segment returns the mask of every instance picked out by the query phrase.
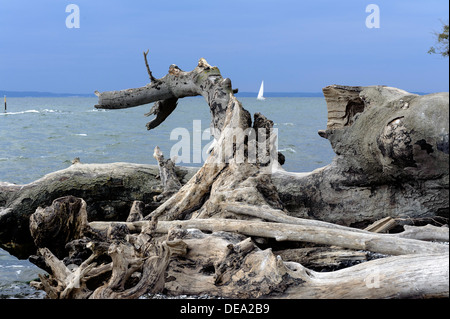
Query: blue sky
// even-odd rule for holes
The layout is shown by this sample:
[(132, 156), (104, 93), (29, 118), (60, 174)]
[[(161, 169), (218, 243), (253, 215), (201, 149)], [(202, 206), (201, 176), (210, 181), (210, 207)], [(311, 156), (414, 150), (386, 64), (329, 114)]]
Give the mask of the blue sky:
[[(11, 91), (45, 91), (59, 93), (86, 93), (142, 86), (149, 82), (142, 52), (149, 49), (149, 63), (155, 77), (164, 77), (170, 64), (176, 64), (185, 71), (193, 70), (201, 56), (211, 64), (219, 67), (223, 76), (231, 79), (234, 86), (243, 91), (256, 92), (262, 79), (268, 92), (320, 92), (323, 87), (331, 84), (354, 85), (388, 85), (411, 91), (430, 92), (449, 91), (449, 59), (426, 53), (435, 42), (433, 32), (441, 29), (441, 20), (448, 21), (449, 3), (443, 0), (382, 0), (312, 0), (306, 1), (292, 0), (197, 0), (135, 0), (131, 1), (75, 0), (0, 0), (0, 89)], [(72, 3), (80, 7), (80, 28), (66, 28), (66, 6)], [(380, 12), (380, 28), (366, 28), (366, 6), (372, 3), (378, 5)]]

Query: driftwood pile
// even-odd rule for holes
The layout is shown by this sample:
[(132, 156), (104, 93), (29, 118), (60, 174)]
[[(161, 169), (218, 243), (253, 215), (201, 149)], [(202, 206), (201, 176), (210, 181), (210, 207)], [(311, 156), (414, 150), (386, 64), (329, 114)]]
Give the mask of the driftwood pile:
[[(447, 297), (448, 292), (448, 245), (433, 243), (448, 241), (448, 228), (431, 226), (409, 227), (400, 234), (381, 234), (317, 221), (292, 218), (284, 219), (268, 210), (264, 213), (264, 221), (225, 219), (195, 219), (180, 221), (160, 221), (156, 223), (140, 219), (142, 202), (135, 202), (128, 222), (87, 222), (86, 204), (82, 199), (68, 196), (55, 200), (52, 206), (38, 211), (32, 215), (30, 225), (32, 234), (39, 248), (39, 256), (34, 256), (32, 261), (50, 273), (49, 277), (41, 276), (41, 281), (32, 283), (35, 287), (45, 290), (49, 298), (136, 298), (147, 293), (164, 293), (170, 295), (198, 295), (205, 294), (230, 298), (399, 298)], [(275, 240), (275, 246), (283, 247), (282, 243), (305, 242), (318, 244), (313, 248), (287, 248), (275, 252), (270, 248), (260, 248), (270, 245), (270, 240)], [(308, 269), (305, 264), (317, 269), (333, 266), (344, 269), (328, 272), (318, 272)], [(366, 261), (370, 256), (368, 251), (383, 254), (382, 258)], [(264, 244), (258, 244), (261, 237), (269, 241)], [(47, 242), (40, 239), (44, 229)]]
[[(329, 111), (327, 129), (318, 133), (330, 141), (337, 155), (332, 164), (310, 173), (298, 174), (284, 172), (280, 166), (282, 157), (274, 146), (273, 122), (258, 113), (252, 118), (236, 98), (229, 79), (224, 79), (217, 68), (200, 59), (197, 68), (187, 73), (173, 64), (165, 77), (156, 80), (150, 72), (151, 83), (142, 88), (100, 93), (98, 108), (118, 109), (156, 102), (151, 111), (157, 117), (146, 126), (153, 130), (175, 110), (179, 97), (203, 95), (212, 111), (211, 131), (216, 141), (203, 167), (190, 172), (190, 178), (180, 178), (180, 170), (156, 148), (154, 152), (162, 188), (157, 191), (144, 182), (146, 173), (141, 173), (141, 184), (147, 189), (141, 192), (136, 187), (123, 192), (122, 200), (128, 200), (127, 215), (122, 211), (108, 221), (92, 217), (99, 211), (96, 197), (115, 186), (126, 189), (128, 174), (108, 173), (95, 167), (79, 163), (25, 187), (2, 184), (0, 226), (12, 221), (29, 220), (29, 233), (18, 230), (1, 230), (2, 245), (23, 254), (37, 248), (30, 260), (50, 274), (31, 284), (47, 292), (48, 298), (137, 298), (147, 293), (164, 293), (170, 295), (195, 295), (206, 294), (228, 298), (436, 298), (449, 296), (448, 195), (448, 120), (441, 115), (448, 112), (448, 93), (420, 96), (392, 88), (331, 86), (324, 89)], [(31, 213), (17, 213), (17, 208), (42, 190), (44, 184), (47, 196)], [(96, 183), (77, 184), (85, 176), (95, 177)], [(55, 186), (68, 180), (73, 182), (63, 191)]]

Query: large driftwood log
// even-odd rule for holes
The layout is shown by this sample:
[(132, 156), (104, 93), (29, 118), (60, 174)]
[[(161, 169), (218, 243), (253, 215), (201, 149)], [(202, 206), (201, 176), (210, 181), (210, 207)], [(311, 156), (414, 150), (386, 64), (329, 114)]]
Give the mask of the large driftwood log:
[[(278, 241), (284, 241), (307, 242), (324, 245), (334, 245), (346, 248), (358, 250), (367, 250), (388, 255), (420, 254), (435, 253), (448, 254), (449, 250), (448, 245), (445, 245), (402, 237), (398, 235), (382, 234), (360, 231), (355, 231), (349, 228), (345, 229), (338, 229), (331, 227), (311, 226), (255, 221), (223, 219), (217, 219), (194, 219), (183, 221), (159, 221), (155, 232), (166, 233), (173, 227), (179, 227), (185, 229), (191, 228), (213, 232), (221, 231), (233, 233), (239, 233), (247, 236), (272, 238)], [(145, 221), (131, 223), (111, 222), (93, 222), (89, 224), (92, 228), (100, 231), (104, 231), (113, 225), (123, 225), (133, 231), (139, 231), (144, 227), (148, 227), (149, 222)], [(448, 228), (446, 228), (446, 233), (448, 239)]]
[(449, 128), (449, 92), (421, 96), (394, 88), (381, 86), (355, 87), (332, 85), (323, 89), (328, 109), (328, 120), (326, 130), (319, 131), (319, 135), (329, 140), (336, 155), (331, 164), (307, 174), (299, 174), (284, 172), (277, 172), (272, 176), (274, 181), (284, 181), (291, 192), (284, 192), (288, 197), (281, 196), (282, 200), (293, 215), (300, 217), (313, 217), (317, 219), (351, 225), (365, 227), (371, 216), (376, 216), (380, 219), (387, 216), (404, 219), (435, 219), (447, 224), (449, 215), (449, 148), (448, 144)]

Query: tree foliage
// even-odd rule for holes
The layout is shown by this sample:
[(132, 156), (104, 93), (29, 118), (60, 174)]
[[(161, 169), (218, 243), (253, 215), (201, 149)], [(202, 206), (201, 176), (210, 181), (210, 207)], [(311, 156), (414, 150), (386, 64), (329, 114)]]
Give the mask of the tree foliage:
[(445, 57), (449, 57), (449, 24), (447, 23), (448, 24), (443, 23), (443, 30), (441, 33), (437, 32), (434, 32), (435, 37), (436, 35), (437, 41), (436, 45), (431, 47), (428, 52), (430, 54), (440, 54)]

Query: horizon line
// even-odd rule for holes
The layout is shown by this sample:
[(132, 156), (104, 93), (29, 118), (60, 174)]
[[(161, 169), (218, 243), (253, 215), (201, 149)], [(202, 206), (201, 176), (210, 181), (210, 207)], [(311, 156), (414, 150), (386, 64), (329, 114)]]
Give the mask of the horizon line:
[[(12, 91), (0, 90), (0, 96), (3, 95), (7, 97), (72, 97), (96, 97), (95, 93), (58, 93), (43, 91)], [(265, 92), (264, 95), (266, 97), (324, 97), (323, 92), (311, 92), (291, 91), (287, 92), (279, 91), (272, 92)], [(258, 94), (258, 92), (245, 91), (236, 93), (234, 94), (243, 97), (256, 97)], [(423, 95), (430, 94), (429, 92), (409, 92), (414, 94)]]
[[(90, 96), (95, 97), (95, 93), (59, 93), (44, 91), (12, 91), (0, 90), (0, 95), (4, 95), (12, 97), (52, 97), (50, 96), (59, 97), (65, 97), (74, 96), (72, 97), (79, 96), (86, 97)], [(323, 92), (266, 92), (265, 94), (266, 96), (275, 95), (279, 96), (280, 95), (306, 95), (323, 96)], [(239, 92), (235, 94), (242, 95), (257, 96), (257, 92), (245, 91), (247, 92)]]

